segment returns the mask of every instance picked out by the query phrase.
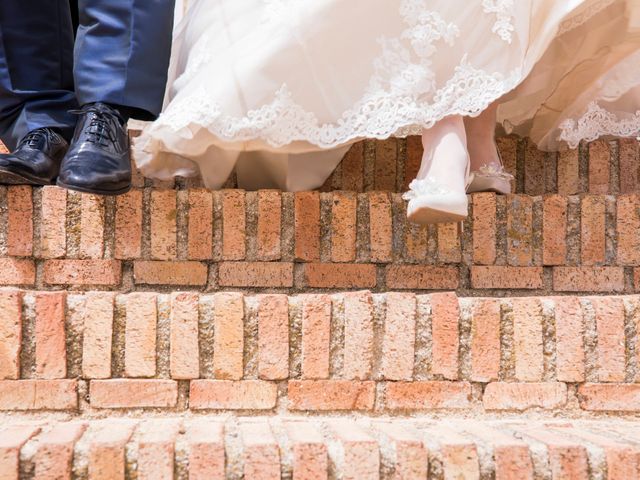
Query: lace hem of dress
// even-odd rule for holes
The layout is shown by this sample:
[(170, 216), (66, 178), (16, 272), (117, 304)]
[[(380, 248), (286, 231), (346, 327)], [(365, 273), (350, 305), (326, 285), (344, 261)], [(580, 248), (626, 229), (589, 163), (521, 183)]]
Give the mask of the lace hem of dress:
[(559, 126), (560, 132), (558, 140), (566, 142), (570, 148), (577, 148), (581, 141), (593, 141), (603, 136), (628, 137), (640, 137), (640, 110), (633, 114), (625, 118), (620, 118), (615, 114), (606, 110), (595, 101), (590, 103), (586, 111), (578, 120), (570, 119), (563, 121)]
[(558, 31), (558, 35), (562, 35), (582, 25), (609, 6), (613, 4), (617, 0), (599, 0), (588, 8), (565, 20), (561, 23)]

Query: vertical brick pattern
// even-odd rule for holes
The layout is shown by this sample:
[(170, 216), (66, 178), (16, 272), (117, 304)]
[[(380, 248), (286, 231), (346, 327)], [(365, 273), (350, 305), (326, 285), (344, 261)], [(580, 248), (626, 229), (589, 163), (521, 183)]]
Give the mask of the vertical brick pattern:
[(157, 260), (171, 260), (177, 258), (177, 228), (176, 224), (177, 214), (176, 192), (172, 190), (154, 190), (151, 194), (151, 211), (150, 218), (151, 224), (150, 228), (151, 232), (151, 258)]
[(36, 320), (35, 329), (36, 377), (46, 379), (66, 378), (66, 335), (65, 331), (66, 305), (66, 293), (38, 293), (35, 300), (35, 310)]
[(258, 315), (259, 362), (258, 367), (260, 378), (271, 380), (287, 379), (289, 372), (289, 312), (288, 297), (284, 295), (266, 295), (261, 298)]
[(433, 343), (432, 364), (432, 372), (437, 375), (441, 375), (446, 379), (454, 380), (458, 378), (459, 332), (459, 318), (460, 314), (458, 300), (455, 294), (451, 293), (440, 293), (431, 295), (432, 323), (432, 339)]
[(156, 295), (151, 293), (136, 293), (128, 296), (126, 306), (125, 349), (125, 375), (129, 377), (152, 377), (156, 375), (156, 344), (157, 316)]
[(501, 307), (498, 300), (486, 299), (475, 302), (472, 312), (471, 341), (471, 379), (475, 381), (489, 381), (497, 379), (500, 371), (501, 341)]
[(246, 226), (245, 197), (244, 192), (238, 191), (222, 191), (220, 195), (222, 204), (222, 231), (222, 255), (224, 260), (244, 260), (246, 253)]
[(317, 192), (300, 192), (295, 194), (295, 216), (294, 220), (295, 230), (295, 258), (300, 261), (313, 262), (320, 260), (320, 194)]
[(0, 380), (9, 379), (17, 379), (20, 375), (20, 356), (22, 340), (22, 294), (16, 291), (0, 292), (0, 311), (3, 313), (0, 316)]
[(67, 191), (56, 187), (44, 187), (42, 190), (42, 208), (41, 213), (42, 217), (41, 226), (41, 254), (43, 258), (59, 258), (64, 256), (66, 252), (66, 217), (67, 195)]
[(516, 379), (524, 381), (538, 381), (542, 379), (544, 366), (542, 311), (539, 301), (534, 298), (512, 299), (513, 313), (513, 320), (515, 367), (515, 373)]
[(214, 325), (214, 341), (213, 352), (214, 374), (217, 379), (238, 380), (243, 377), (244, 323), (244, 300), (242, 294), (226, 293), (217, 293), (214, 297), (215, 306)]
[(331, 298), (326, 295), (304, 295), (302, 299), (302, 320), (301, 373), (303, 378), (316, 379), (323, 379), (328, 378), (329, 374), (331, 323)]
[(107, 292), (90, 292), (85, 295), (83, 322), (84, 320), (83, 340), (82, 373), (84, 378), (109, 378), (111, 375), (112, 341), (114, 313), (114, 294)]
[(171, 377), (175, 379), (191, 379), (199, 377), (199, 351), (198, 332), (199, 310), (199, 295), (195, 293), (176, 293), (171, 294), (170, 350), (170, 363)]
[(367, 379), (371, 376), (373, 357), (372, 342), (374, 333), (373, 320), (373, 310), (371, 294), (367, 292), (357, 292), (344, 295), (344, 367), (343, 376), (347, 379)]
[(257, 249), (258, 259), (264, 261), (271, 261), (280, 259), (281, 255), (281, 234), (282, 212), (282, 200), (281, 193), (276, 191), (262, 191), (258, 193), (258, 214), (257, 237)]
[(388, 293), (387, 298), (386, 311), (382, 349), (381, 372), (383, 378), (390, 380), (407, 380), (413, 377), (413, 365), (415, 353), (416, 321), (416, 299), (414, 294), (402, 293)]
[(8, 214), (7, 223), (7, 254), (11, 256), (31, 256), (33, 252), (33, 212), (32, 189), (30, 186), (10, 186), (7, 190), (7, 210)]
[(356, 256), (356, 229), (357, 217), (356, 212), (357, 202), (357, 198), (355, 194), (348, 192), (338, 192), (333, 194), (332, 199), (332, 210), (331, 237), (332, 241), (331, 250), (331, 257), (333, 262), (350, 262), (355, 260)]
[(191, 260), (207, 260), (212, 258), (213, 246), (213, 197), (210, 191), (197, 189), (199, 190), (189, 190), (188, 200), (189, 204), (188, 217), (188, 258)]

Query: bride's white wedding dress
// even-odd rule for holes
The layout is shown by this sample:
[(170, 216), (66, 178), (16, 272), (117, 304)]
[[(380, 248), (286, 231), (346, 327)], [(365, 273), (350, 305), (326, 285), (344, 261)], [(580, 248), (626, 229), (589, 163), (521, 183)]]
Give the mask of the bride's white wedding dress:
[(277, 187), (293, 191), (320, 186), (353, 141), (418, 133), (449, 115), (476, 115), (499, 98), (498, 118), (508, 131), (530, 136), (542, 149), (555, 149), (605, 135), (640, 135), (640, 23), (640, 0), (195, 0), (176, 32), (165, 111), (157, 121), (147, 126), (135, 144), (135, 159), (145, 175), (161, 178), (202, 174), (206, 186), (219, 189), (236, 163), (243, 188)]

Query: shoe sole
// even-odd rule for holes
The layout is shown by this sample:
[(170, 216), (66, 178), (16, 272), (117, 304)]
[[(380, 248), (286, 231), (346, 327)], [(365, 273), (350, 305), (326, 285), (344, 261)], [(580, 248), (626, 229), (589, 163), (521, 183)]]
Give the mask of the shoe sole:
[(55, 185), (55, 181), (50, 181), (44, 180), (40, 178), (25, 174), (18, 173), (4, 168), (0, 168), (0, 184), (13, 185), (27, 185), (44, 186)]
[(65, 184), (65, 183), (58, 181), (56, 186), (70, 190), (79, 192), (104, 196), (116, 196), (124, 194), (131, 190), (131, 185), (119, 190), (105, 190), (88, 188)]
[(468, 215), (461, 215), (453, 212), (442, 210), (434, 209), (427, 207), (423, 207), (414, 211), (407, 217), (411, 222), (423, 225), (446, 223), (455, 223), (465, 221)]

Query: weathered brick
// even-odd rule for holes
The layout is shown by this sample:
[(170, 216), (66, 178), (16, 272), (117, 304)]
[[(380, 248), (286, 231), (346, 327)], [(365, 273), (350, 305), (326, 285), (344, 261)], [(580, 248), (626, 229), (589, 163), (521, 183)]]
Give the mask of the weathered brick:
[(374, 192), (369, 194), (369, 217), (370, 249), (371, 261), (375, 263), (386, 263), (392, 261), (392, 237), (393, 227), (391, 202), (388, 193), (384, 192)]
[(90, 480), (123, 480), (125, 476), (126, 461), (125, 456), (125, 448), (133, 433), (134, 427), (134, 423), (127, 421), (119, 421), (109, 420), (103, 422), (96, 430), (92, 438), (89, 446), (88, 465), (88, 476)]
[(356, 250), (357, 196), (351, 192), (334, 192), (332, 196), (331, 244), (331, 258), (333, 262), (353, 262), (356, 258)]
[(40, 436), (36, 453), (34, 458), (35, 468), (35, 477), (44, 480), (71, 480), (72, 476), (72, 467), (74, 455), (74, 448), (76, 443), (85, 431), (86, 425), (82, 423), (71, 422), (73, 423), (61, 423), (57, 425), (50, 431)]
[(292, 466), (292, 477), (296, 480), (319, 480), (328, 478), (328, 452), (321, 433), (319, 429), (309, 422), (289, 420), (284, 424), (287, 435), (292, 445), (292, 453), (293, 457)]
[[(519, 143), (519, 138), (514, 135), (508, 135), (510, 136), (498, 137), (495, 139), (502, 162), (506, 171), (515, 177), (517, 173), (517, 162)], [(512, 192), (515, 189), (515, 179), (511, 183)]]
[(177, 239), (176, 235), (177, 229), (176, 223), (177, 215), (176, 190), (154, 190), (151, 192), (150, 213), (150, 258), (156, 260), (172, 260), (176, 259), (177, 251)]
[(406, 138), (406, 149), (405, 172), (402, 191), (408, 191), (410, 182), (416, 178), (420, 168), (423, 156), (423, 148), (421, 136), (411, 136)]
[(243, 466), (244, 478), (259, 480), (280, 480), (280, 448), (278, 443), (271, 430), (270, 426), (265, 420), (259, 421), (248, 421), (240, 423), (240, 433), (242, 440), (244, 449), (243, 454)]
[(500, 301), (496, 299), (482, 299), (475, 302), (472, 312), (471, 341), (471, 380), (485, 382), (497, 379), (500, 371), (501, 341), (501, 308)]
[(474, 442), (470, 439), (461, 435), (454, 430), (446, 427), (438, 428), (437, 434), (434, 428), (428, 428), (423, 433), (427, 439), (436, 439), (436, 445), (432, 446), (433, 440), (429, 445), (433, 450), (438, 451), (441, 460), (441, 467), (445, 478), (476, 479), (480, 479), (480, 463), (477, 448)]
[(625, 307), (621, 297), (594, 297), (591, 301), (595, 314), (597, 346), (597, 370), (599, 382), (624, 382), (626, 370), (625, 359)]
[(533, 263), (533, 198), (528, 196), (520, 195), (512, 195), (507, 198), (507, 261), (509, 265), (518, 266), (531, 266)]
[(533, 428), (524, 430), (527, 435), (545, 444), (548, 450), (549, 463), (551, 471), (552, 478), (589, 479), (589, 464), (585, 446), (574, 440), (567, 439), (546, 428)]
[(333, 461), (345, 479), (376, 480), (380, 478), (380, 456), (378, 444), (367, 432), (351, 419), (335, 419), (329, 422), (329, 426), (338, 441), (339, 452), (329, 451)]
[(6, 231), (7, 253), (9, 256), (28, 257), (33, 254), (33, 212), (32, 187), (24, 185), (17, 185), (7, 187), (7, 218)]
[(244, 260), (246, 253), (246, 227), (245, 194), (243, 191), (231, 190), (225, 190), (220, 193), (222, 205), (222, 232), (222, 256), (224, 260)]
[(171, 296), (170, 343), (170, 367), (171, 377), (175, 379), (191, 379), (199, 377), (199, 352), (198, 333), (199, 311), (199, 297), (198, 293), (174, 292)]
[(623, 268), (613, 267), (554, 267), (553, 272), (553, 287), (555, 291), (562, 292), (600, 292), (604, 293), (621, 292), (624, 290), (624, 272)]
[(483, 397), (483, 402), (485, 410), (512, 410), (521, 411), (533, 408), (553, 409), (563, 407), (567, 401), (567, 386), (563, 383), (516, 383), (497, 382), (490, 383), (486, 386)]
[(213, 352), (214, 376), (219, 379), (238, 380), (243, 377), (244, 321), (244, 300), (242, 294), (221, 292), (214, 295), (215, 310), (214, 315), (214, 339)]
[(540, 151), (530, 139), (526, 139), (526, 144), (524, 168), (524, 192), (528, 195), (541, 195), (545, 193), (545, 181), (546, 177), (545, 166), (545, 152)]
[(364, 188), (364, 142), (358, 142), (353, 144), (342, 160), (342, 189), (349, 191), (362, 192)]
[(133, 259), (140, 258), (142, 245), (142, 210), (143, 196), (142, 191), (136, 189), (117, 197), (116, 202), (115, 231), (115, 258), (120, 259)]
[(575, 297), (556, 297), (555, 302), (556, 357), (557, 377), (559, 381), (568, 382), (580, 382), (585, 380), (585, 361), (584, 338), (585, 327), (582, 309), (579, 299)]
[(44, 263), (43, 276), (44, 283), (50, 285), (76, 285), (115, 286), (120, 284), (121, 278), (121, 263), (117, 260), (81, 259), (65, 259), (63, 260), (49, 260)]
[(391, 446), (391, 452), (383, 450), (383, 455), (387, 456), (385, 463), (389, 462), (398, 478), (414, 479), (421, 478), (428, 478), (428, 470), (429, 464), (428, 453), (419, 437), (419, 434), (413, 429), (394, 421), (382, 422), (376, 424), (376, 429), (382, 433), (384, 442)]
[(201, 189), (194, 189), (189, 191), (188, 195), (189, 211), (188, 209), (187, 255), (190, 260), (208, 260), (212, 258), (213, 246), (213, 196), (209, 190)]
[(437, 231), (438, 257), (439, 262), (444, 263), (459, 263), (461, 259), (461, 249), (460, 238), (458, 229), (459, 225), (455, 223), (441, 223), (436, 226)]
[(590, 411), (605, 411), (636, 412), (640, 411), (640, 384), (609, 384), (587, 383), (579, 386), (578, 393), (581, 408)]
[(609, 147), (606, 141), (602, 140), (599, 140), (589, 143), (589, 192), (593, 194), (609, 194), (610, 170), (611, 159)]
[(580, 192), (579, 162), (579, 153), (578, 149), (571, 149), (569, 150), (563, 151), (558, 154), (557, 171), (558, 194), (563, 195), (572, 195)]
[(66, 306), (66, 292), (45, 292), (36, 294), (35, 301), (35, 373), (37, 378), (49, 379), (66, 378), (66, 339), (65, 328)]
[(328, 288), (335, 289), (342, 288), (346, 289), (361, 288), (374, 288), (377, 282), (375, 265), (369, 264), (344, 264), (322, 263), (312, 263), (304, 265), (304, 287), (313, 288)]
[(4, 313), (0, 317), (0, 380), (11, 379), (18, 379), (20, 376), (20, 356), (22, 340), (22, 293), (17, 291), (0, 292), (0, 311)]
[(440, 293), (431, 295), (432, 327), (432, 363), (431, 370), (434, 375), (442, 375), (445, 379), (454, 380), (458, 378), (459, 338), (459, 321), (460, 313), (458, 299), (455, 293)]
[(374, 186), (376, 190), (393, 191), (396, 189), (397, 150), (397, 139), (393, 138), (389, 138), (375, 143), (374, 181)]
[(84, 378), (109, 378), (111, 374), (111, 356), (114, 312), (114, 294), (107, 292), (89, 292), (84, 296), (82, 363), (82, 374)]
[(257, 258), (262, 261), (271, 261), (281, 259), (281, 235), (282, 213), (282, 200), (281, 193), (277, 191), (259, 191), (258, 196), (257, 249)]
[(374, 330), (373, 307), (371, 293), (367, 291), (352, 293), (347, 293), (344, 297), (344, 332), (343, 377), (349, 379), (370, 379), (373, 365), (373, 342)]
[(22, 448), (31, 438), (39, 433), (40, 428), (35, 426), (17, 425), (19, 426), (8, 426), (2, 430), (2, 438), (0, 440), (0, 470), (3, 480), (19, 480), (20, 472), (20, 452)]
[(145, 428), (145, 425), (141, 426), (138, 445), (137, 478), (140, 480), (173, 480), (175, 467), (175, 442), (180, 426), (177, 422), (169, 420), (152, 424)]
[(225, 287), (234, 287), (257, 288), (261, 287), (272, 288), (284, 288), (293, 286), (293, 263), (267, 262), (223, 262), (219, 264), (218, 281), (220, 286)]
[(66, 252), (66, 217), (67, 195), (66, 190), (50, 186), (46, 186), (42, 188), (42, 199), (40, 237), (40, 241), (41, 249), (40, 253), (42, 258), (59, 258), (65, 256)]
[(505, 289), (509, 290), (518, 289), (539, 289), (543, 288), (543, 269), (540, 267), (517, 267), (495, 266), (471, 266), (471, 287), (475, 289)]
[(320, 258), (320, 194), (317, 192), (299, 192), (295, 194), (295, 254), (296, 260), (301, 261), (317, 262)]
[(90, 404), (93, 408), (108, 409), (158, 408), (172, 408), (176, 406), (177, 400), (177, 382), (172, 380), (156, 379), (109, 379), (105, 380), (91, 380), (89, 391)]
[(189, 446), (189, 480), (225, 480), (225, 457), (224, 434), (224, 426), (222, 422), (213, 420), (199, 421), (191, 425), (188, 429), (186, 435)]
[(0, 285), (18, 285), (31, 286), (35, 284), (36, 270), (33, 260), (10, 258), (0, 258)]
[(605, 209), (606, 209), (604, 196), (587, 196), (582, 199), (581, 206), (581, 261), (583, 265), (595, 265), (602, 264), (605, 260)]
[(426, 258), (428, 250), (428, 245), (429, 237), (428, 226), (419, 225), (411, 222), (405, 222), (404, 240), (405, 242), (405, 252), (404, 252), (406, 259), (412, 262), (423, 262)]
[(104, 253), (105, 206), (103, 197), (95, 195), (84, 194), (80, 194), (81, 198), (80, 244), (79, 247), (79, 253), (81, 258), (90, 258), (99, 259), (103, 257)]
[(385, 401), (387, 408), (394, 410), (416, 410), (439, 409), (459, 409), (468, 408), (470, 404), (471, 386), (468, 382), (430, 381), (415, 381), (411, 382), (391, 382), (386, 385)]
[(69, 410), (76, 409), (78, 404), (77, 393), (77, 380), (30, 380), (10, 380), (0, 381), (0, 410)]
[(529, 381), (533, 382), (542, 380), (544, 372), (543, 322), (542, 310), (539, 300), (535, 298), (513, 298), (512, 302), (513, 310), (513, 345), (515, 365), (515, 379), (522, 381)]
[(388, 289), (429, 290), (454, 290), (459, 287), (458, 268), (453, 266), (441, 267), (425, 265), (391, 265), (386, 268), (386, 284)]
[(617, 250), (617, 264), (636, 266), (640, 264), (640, 196), (636, 195), (622, 195), (617, 198), (617, 233), (618, 237)]
[(156, 375), (156, 343), (157, 317), (156, 294), (152, 293), (133, 293), (127, 296), (126, 305), (125, 350), (124, 361), (125, 375), (129, 377), (152, 377)]
[(302, 326), (301, 369), (302, 378), (311, 379), (324, 379), (329, 377), (330, 345), (331, 309), (331, 298), (326, 295), (303, 295), (302, 300)]
[(416, 320), (416, 298), (414, 294), (408, 293), (387, 293), (386, 298), (386, 311), (382, 344), (382, 356), (380, 370), (382, 378), (390, 380), (410, 380), (413, 375), (413, 367), (415, 352)]
[(375, 383), (371, 381), (327, 380), (289, 380), (288, 387), (289, 410), (332, 411), (347, 410), (351, 411), (364, 410), (372, 410), (375, 398)]
[(277, 387), (275, 383), (259, 380), (244, 380), (240, 381), (218, 380), (193, 380), (190, 384), (190, 409), (233, 410), (270, 410), (275, 408), (277, 399)]
[(495, 263), (496, 257), (496, 198), (495, 194), (489, 193), (480, 193), (472, 195), (473, 234), (473, 262), (477, 265), (491, 265)]
[(289, 374), (289, 310), (288, 297), (284, 295), (265, 295), (260, 300), (258, 315), (258, 372), (260, 378), (270, 380), (280, 380), (288, 378)]
[(558, 195), (551, 195), (544, 198), (543, 203), (543, 265), (562, 265), (566, 264), (567, 250), (566, 234), (567, 228), (567, 212), (568, 204), (567, 197)]
[(620, 177), (620, 189), (621, 193), (634, 193), (639, 190), (640, 180), (640, 170), (639, 166), (640, 152), (640, 143), (634, 138), (622, 138), (618, 140), (619, 146), (619, 164), (620, 172), (624, 172)]
[(180, 262), (166, 261), (136, 261), (134, 264), (134, 280), (136, 284), (157, 285), (203, 286), (207, 284), (207, 265), (199, 262), (185, 261)]

